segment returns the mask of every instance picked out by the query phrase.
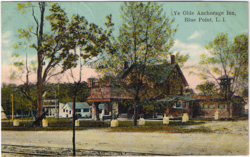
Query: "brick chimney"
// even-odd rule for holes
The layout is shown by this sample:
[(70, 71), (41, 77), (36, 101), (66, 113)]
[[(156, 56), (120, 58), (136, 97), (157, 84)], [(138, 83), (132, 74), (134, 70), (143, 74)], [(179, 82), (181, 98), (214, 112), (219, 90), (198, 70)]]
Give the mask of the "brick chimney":
[(171, 55), (171, 64), (174, 64), (175, 62), (175, 56), (173, 55)]
[(128, 62), (126, 60), (124, 63), (124, 70), (128, 68)]

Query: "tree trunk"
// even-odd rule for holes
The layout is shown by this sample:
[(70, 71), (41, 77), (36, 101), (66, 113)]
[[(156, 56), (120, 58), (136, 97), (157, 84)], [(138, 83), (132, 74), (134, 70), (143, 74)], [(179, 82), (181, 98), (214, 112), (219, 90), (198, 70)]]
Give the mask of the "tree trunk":
[(75, 94), (73, 94), (72, 110), (73, 120), (73, 136), (72, 140), (73, 146), (73, 156), (75, 156)]
[(43, 61), (42, 56), (43, 52), (42, 47), (43, 32), (44, 20), (45, 4), (45, 2), (41, 2), (39, 3), (41, 15), (40, 18), (40, 23), (38, 36), (37, 43), (38, 41), (37, 54), (38, 67), (37, 72), (37, 80), (38, 96), (38, 117), (42, 115), (42, 87), (43, 89), (42, 75)]
[(137, 106), (137, 100), (134, 105), (134, 111), (133, 124), (134, 127), (137, 126), (137, 109), (136, 104)]
[(99, 113), (99, 103), (97, 103), (95, 104), (96, 108), (96, 120), (100, 120)]

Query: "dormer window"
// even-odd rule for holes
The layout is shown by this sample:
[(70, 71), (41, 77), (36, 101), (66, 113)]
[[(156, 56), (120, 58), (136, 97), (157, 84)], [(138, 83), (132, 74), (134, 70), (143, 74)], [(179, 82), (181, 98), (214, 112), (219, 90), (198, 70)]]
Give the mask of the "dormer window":
[(173, 79), (176, 79), (177, 77), (177, 71), (174, 71), (173, 74)]
[(182, 85), (178, 86), (178, 89), (177, 94), (182, 95), (182, 86), (180, 86)]

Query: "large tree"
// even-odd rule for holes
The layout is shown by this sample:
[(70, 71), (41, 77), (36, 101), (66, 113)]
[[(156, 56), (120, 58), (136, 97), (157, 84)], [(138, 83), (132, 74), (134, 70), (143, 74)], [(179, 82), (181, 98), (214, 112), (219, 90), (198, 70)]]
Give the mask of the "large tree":
[[(237, 35), (231, 43), (226, 33), (218, 33), (214, 40), (209, 42), (205, 47), (208, 53), (200, 55), (201, 59), (198, 66), (194, 66), (190, 68), (193, 68), (197, 70), (190, 73), (194, 74), (205, 80), (211, 80), (215, 81), (217, 86), (221, 89), (221, 93), (224, 98), (231, 101), (232, 95), (239, 94), (246, 85), (248, 86), (248, 36), (244, 34)], [(222, 76), (225, 78), (231, 79), (230, 91), (224, 90), (218, 78)]]
[[(163, 13), (162, 5), (158, 5), (157, 3), (151, 2), (143, 3), (145, 2), (125, 2), (121, 7), (121, 17), (123, 21), (122, 27), (120, 28), (119, 35), (116, 40), (114, 40), (113, 46), (112, 53), (108, 53), (109, 56), (103, 56), (103, 62), (97, 67), (97, 71), (101, 72), (114, 78), (112, 82), (115, 87), (120, 88), (125, 91), (133, 98), (134, 102), (133, 109), (134, 107), (134, 119), (133, 126), (137, 126), (136, 113), (137, 115), (137, 110), (143, 91), (147, 91), (148, 87), (151, 86), (146, 82), (146, 73), (150, 68), (156, 64), (163, 64), (167, 63), (167, 57), (171, 54), (169, 51), (174, 42), (172, 37), (177, 28), (172, 29), (172, 20)], [(126, 81), (120, 81), (119, 74), (124, 71), (124, 63), (127, 69), (133, 68), (129, 73), (129, 77), (126, 78)], [(179, 55), (179, 59), (178, 57), (177, 60), (185, 60), (189, 57)], [(156, 73), (153, 68), (152, 72)]]
[[(43, 87), (48, 82), (51, 77), (61, 74), (67, 70), (73, 68), (77, 66), (76, 61), (79, 56), (75, 55), (73, 50), (80, 45), (81, 49), (84, 53), (81, 57), (85, 59), (91, 57), (97, 56), (100, 51), (104, 48), (105, 39), (110, 32), (104, 31), (96, 25), (91, 23), (89, 24), (86, 19), (82, 16), (77, 15), (73, 15), (70, 21), (65, 12), (58, 4), (54, 3), (41, 2), (35, 3), (36, 2), (28, 3), (18, 4), (18, 10), (22, 11), (22, 13), (30, 13), (34, 21), (34, 25), (25, 29), (18, 29), (19, 37), (29, 41), (29, 47), (34, 49), (36, 53), (37, 57), (37, 69), (36, 73), (37, 77), (38, 103), (33, 105), (38, 109), (38, 115), (41, 116), (42, 102), (42, 97), (44, 92)], [(21, 41), (20, 43), (15, 44), (15, 49), (26, 43)], [(49, 12), (47, 16), (45, 16), (46, 11), (49, 7)], [(28, 79), (24, 84), (29, 85)], [(28, 89), (26, 89), (25, 93), (28, 93)], [(61, 68), (61, 70), (56, 70), (57, 68)]]

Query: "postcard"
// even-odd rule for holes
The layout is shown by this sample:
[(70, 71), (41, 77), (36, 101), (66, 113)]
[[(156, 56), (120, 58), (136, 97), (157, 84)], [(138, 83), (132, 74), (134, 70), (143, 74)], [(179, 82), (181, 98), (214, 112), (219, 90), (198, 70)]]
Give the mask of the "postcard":
[(57, 2), (34, 1), (30, 2), (6, 2), (1, 2), (1, 137), (1, 150), (2, 156), (139, 156), (181, 156), (200, 155), (204, 156), (213, 155), (248, 155), (249, 144), (248, 117), (248, 51), (249, 17), (248, 2), (235, 2), (231, 1), (215, 2), (139, 2), (135, 1), (123, 2), (93, 2), (81, 1), (71, 2), (67, 1)]

